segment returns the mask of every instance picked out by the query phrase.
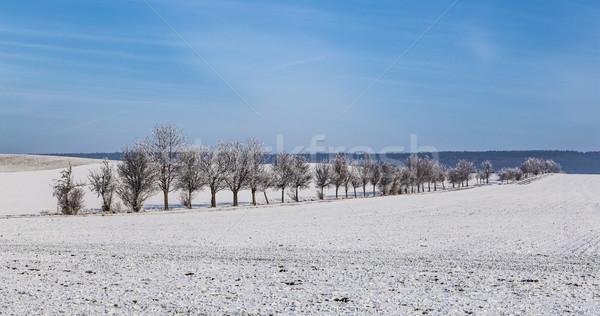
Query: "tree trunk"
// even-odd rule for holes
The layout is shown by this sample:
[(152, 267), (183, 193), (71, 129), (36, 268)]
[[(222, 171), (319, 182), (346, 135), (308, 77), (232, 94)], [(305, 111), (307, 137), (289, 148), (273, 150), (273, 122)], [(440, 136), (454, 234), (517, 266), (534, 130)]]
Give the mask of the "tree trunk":
[(336, 184), (336, 199), (338, 199), (338, 190), (339, 188)]
[(366, 197), (366, 185), (363, 184), (363, 198)]
[(357, 198), (356, 186), (355, 188), (354, 186), (354, 198)]
[(216, 190), (212, 189), (211, 190), (211, 207), (216, 207)]
[(348, 196), (348, 189), (349, 188), (345, 187), (345, 197), (347, 200)]
[(299, 189), (297, 186), (295, 189), (295, 201), (298, 202), (299, 202)]
[(266, 203), (266, 204), (270, 204), (266, 191), (267, 190), (263, 191)]
[(376, 196), (376, 186), (377, 185), (373, 184), (373, 196)]
[(321, 186), (321, 194), (320, 199), (323, 200), (324, 198), (324, 188), (325, 187)]
[(255, 207), (257, 205), (256, 198), (256, 189), (253, 189), (251, 190), (252, 194), (252, 203)]
[(285, 203), (284, 197), (285, 187), (282, 188), (282, 192), (281, 197), (282, 195), (281, 203)]
[(432, 183), (428, 182), (428, 192), (431, 192), (431, 184)]
[(164, 200), (164, 210), (169, 210), (168, 194), (168, 190), (163, 190)]
[(238, 206), (238, 191), (236, 190), (232, 190), (233, 196), (233, 206)]
[(187, 205), (188, 209), (192, 209), (192, 197), (193, 193), (192, 190), (188, 190), (188, 204), (190, 205)]

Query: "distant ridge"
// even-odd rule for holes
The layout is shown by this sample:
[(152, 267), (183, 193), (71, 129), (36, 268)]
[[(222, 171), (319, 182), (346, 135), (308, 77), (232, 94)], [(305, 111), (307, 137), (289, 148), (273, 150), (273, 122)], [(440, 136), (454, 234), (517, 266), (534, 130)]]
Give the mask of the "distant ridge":
[[(549, 150), (542, 150), (526, 151), (516, 150), (514, 151), (445, 151), (437, 153), (442, 164), (449, 166), (454, 166), (461, 159), (465, 159), (473, 161), (478, 166), (482, 162), (486, 160), (491, 160), (495, 170), (507, 167), (514, 167), (519, 166), (526, 159), (530, 157), (544, 159), (551, 159), (561, 164), (562, 169), (567, 173), (576, 174), (600, 174), (600, 151), (588, 152)], [(113, 153), (68, 153), (48, 154), (46, 155), (99, 159), (120, 160), (120, 153), (115, 152)], [(375, 154), (376, 159), (388, 162), (397, 165), (405, 162), (410, 153), (388, 153), (386, 154)], [(335, 154), (318, 153), (314, 155), (302, 154), (312, 162), (322, 161)], [(351, 159), (359, 158), (362, 154), (346, 154)], [(427, 156), (432, 157), (432, 153), (419, 153), (420, 156)], [(269, 155), (267, 161), (272, 161), (273, 155)]]

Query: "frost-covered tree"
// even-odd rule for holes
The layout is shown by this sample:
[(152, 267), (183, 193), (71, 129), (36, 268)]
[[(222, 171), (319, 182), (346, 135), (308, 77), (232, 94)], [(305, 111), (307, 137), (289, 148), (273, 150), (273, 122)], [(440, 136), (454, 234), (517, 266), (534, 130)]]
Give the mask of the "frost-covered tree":
[(267, 191), (268, 189), (277, 187), (277, 183), (272, 166), (273, 165), (268, 165), (263, 168), (263, 173), (260, 174), (258, 184), (258, 189), (263, 192), (266, 204), (270, 203), (268, 198)]
[(156, 186), (155, 184), (157, 173), (150, 158), (148, 152), (138, 143), (137, 147), (123, 149), (121, 156), (122, 163), (117, 166), (117, 172), (119, 176), (119, 183), (116, 192), (125, 205), (135, 212), (139, 212), (142, 208), (145, 201), (155, 192)]
[(53, 196), (57, 198), (58, 202), (58, 208), (62, 214), (69, 215), (77, 215), (80, 210), (84, 207), (83, 196), (84, 198), (84, 192), (82, 188), (86, 185), (81, 182), (76, 182), (72, 174), (72, 167), (70, 164), (69, 167), (61, 171), (61, 177), (54, 180), (53, 189)]
[(383, 196), (384, 195), (389, 195), (394, 181), (395, 175), (395, 168), (391, 166), (391, 165), (387, 163), (383, 163), (380, 167), (381, 174), (381, 178), (378, 185)]
[(114, 194), (116, 190), (117, 185), (117, 181), (115, 172), (109, 161), (106, 159), (104, 159), (101, 166), (99, 170), (91, 170), (88, 177), (89, 181), (89, 187), (91, 191), (96, 193), (98, 197), (102, 197), (102, 212), (112, 212), (112, 202)]
[(489, 179), (493, 172), (493, 168), (492, 164), (489, 160), (485, 160), (487, 161), (482, 162), (481, 167), (481, 172), (486, 184), (489, 184)]
[(373, 196), (376, 196), (376, 188), (377, 184), (381, 181), (382, 174), (380, 165), (376, 163), (371, 163), (369, 167), (370, 171), (370, 183), (372, 184), (373, 188)]
[(436, 161), (433, 165), (433, 174), (432, 178), (434, 183), (434, 191), (437, 191), (437, 182), (440, 182), (442, 185), (443, 190), (445, 188), (444, 181), (445, 181), (447, 176), (446, 171), (446, 169), (440, 163)]
[(476, 169), (473, 162), (465, 160), (460, 160), (457, 164), (456, 169), (459, 175), (459, 179), (461, 183), (464, 182), (466, 183), (466, 186), (469, 186), (469, 180), (471, 179), (472, 175), (476, 170)]
[[(256, 192), (269, 185), (269, 175), (266, 175), (266, 166), (264, 165), (265, 159), (265, 151), (261, 143), (255, 139), (249, 139), (246, 144), (250, 161), (249, 164), (249, 171), (247, 183), (252, 195), (252, 204), (257, 206)], [(265, 189), (265, 198), (268, 204), (268, 200), (266, 196), (266, 187)]]
[(331, 177), (331, 165), (326, 161), (324, 160), (316, 164), (315, 169), (315, 184), (318, 189), (317, 194), (319, 199), (324, 199), (324, 189), (330, 185)]
[(349, 176), (348, 161), (346, 157), (340, 154), (336, 154), (335, 158), (330, 161), (331, 169), (331, 183), (335, 188), (336, 196), (336, 200), (339, 196), (339, 188), (343, 186), (346, 182)]
[(547, 160), (544, 162), (543, 171), (545, 173), (557, 173), (561, 172), (561, 168), (560, 164), (559, 164), (553, 160)]
[(226, 159), (224, 158), (224, 154), (217, 149), (213, 149), (207, 146), (203, 146), (199, 148), (200, 159), (199, 164), (200, 170), (204, 177), (204, 181), (209, 188), (211, 193), (211, 207), (217, 207), (216, 196), (217, 193), (227, 187), (226, 179), (228, 171), (228, 167)]
[(416, 192), (420, 192), (422, 177), (422, 171), (420, 171), (420, 165), (421, 159), (416, 155), (412, 155), (407, 158), (406, 165), (409, 171), (410, 171), (411, 187), (411, 192), (415, 192), (414, 186), (418, 187), (417, 188)]
[(366, 197), (366, 185), (370, 183), (371, 179), (371, 168), (372, 162), (369, 154), (365, 153), (363, 157), (359, 163), (360, 167), (359, 171), (361, 183), (363, 190), (363, 197)]
[(218, 151), (222, 156), (223, 162), (225, 165), (225, 173), (224, 181), (233, 194), (233, 206), (238, 206), (238, 193), (246, 186), (250, 174), (251, 160), (249, 146), (239, 142), (225, 141), (220, 143), (216, 146)]
[(403, 167), (399, 167), (397, 172), (398, 174), (399, 183), (400, 187), (399, 188), (398, 193), (401, 194), (404, 192), (409, 194), (409, 189), (413, 181), (412, 176), (412, 174), (409, 168), (405, 166), (401, 166)]
[(350, 182), (352, 186), (354, 195), (354, 198), (357, 198), (357, 188), (362, 187), (363, 183), (361, 176), (362, 167), (359, 163), (358, 161), (354, 161), (351, 163), (350, 176)]
[(146, 137), (142, 143), (143, 146), (150, 156), (157, 171), (158, 186), (163, 193), (164, 199), (164, 209), (169, 211), (169, 192), (175, 189), (174, 183), (177, 172), (177, 154), (185, 149), (186, 143), (186, 139), (181, 130), (176, 127), (173, 123), (169, 122), (170, 123), (155, 125), (152, 130), (151, 135)]
[(305, 157), (298, 155), (293, 155), (291, 159), (292, 178), (289, 186), (295, 190), (293, 195), (296, 202), (300, 201), (299, 200), (299, 190), (308, 188), (312, 180), (312, 174), (310, 169), (310, 165)]
[(274, 158), (272, 166), (273, 173), (275, 186), (282, 191), (282, 203), (286, 202), (285, 201), (285, 189), (291, 185), (293, 178), (293, 172), (291, 164), (292, 159), (289, 155), (282, 151)]
[(452, 188), (455, 188), (455, 186), (459, 186), (460, 188), (462, 181), (461, 174), (458, 168), (452, 168), (447, 172), (447, 176), (448, 180), (452, 186)]
[(528, 177), (541, 174), (544, 173), (545, 166), (545, 162), (542, 160), (538, 158), (529, 158), (521, 165), (521, 169), (523, 172), (525, 177)]
[(433, 182), (433, 163), (427, 155), (425, 158), (419, 160), (418, 165), (418, 176), (422, 189), (423, 193), (425, 191), (424, 187), (424, 183), (428, 183), (428, 190), (430, 193), (431, 189), (431, 182)]
[(185, 206), (190, 209), (192, 208), (192, 201), (196, 192), (202, 189), (202, 188), (206, 183), (205, 177), (202, 171), (201, 166), (202, 155), (201, 148), (194, 146), (189, 146), (179, 153), (179, 158), (175, 183), (175, 188), (182, 191), (180, 198), (180, 202)]

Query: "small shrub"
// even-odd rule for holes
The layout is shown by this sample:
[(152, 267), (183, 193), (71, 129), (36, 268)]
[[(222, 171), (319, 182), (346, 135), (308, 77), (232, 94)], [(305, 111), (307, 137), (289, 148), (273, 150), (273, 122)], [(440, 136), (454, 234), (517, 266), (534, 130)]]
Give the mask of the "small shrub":
[(77, 215), (80, 210), (84, 207), (84, 196), (85, 194), (82, 188), (86, 184), (75, 182), (72, 175), (72, 167), (70, 166), (61, 172), (61, 178), (55, 181), (53, 188), (54, 189), (53, 196), (58, 199), (58, 208), (61, 213), (67, 215)]

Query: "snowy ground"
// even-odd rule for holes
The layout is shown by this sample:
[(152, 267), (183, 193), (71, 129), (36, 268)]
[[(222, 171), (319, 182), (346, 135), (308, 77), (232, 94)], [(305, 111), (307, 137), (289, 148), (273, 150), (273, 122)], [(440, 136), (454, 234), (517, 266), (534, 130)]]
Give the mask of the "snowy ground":
[(77, 216), (0, 217), (0, 310), (9, 314), (100, 313), (197, 313), (220, 314), (318, 313), (443, 314), (600, 314), (600, 195), (600, 176), (553, 175), (522, 185), (495, 185), (451, 192), (253, 207), (210, 209), (132, 214)]

